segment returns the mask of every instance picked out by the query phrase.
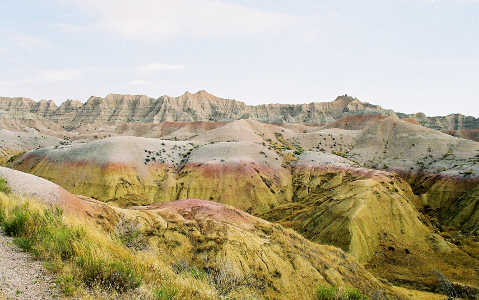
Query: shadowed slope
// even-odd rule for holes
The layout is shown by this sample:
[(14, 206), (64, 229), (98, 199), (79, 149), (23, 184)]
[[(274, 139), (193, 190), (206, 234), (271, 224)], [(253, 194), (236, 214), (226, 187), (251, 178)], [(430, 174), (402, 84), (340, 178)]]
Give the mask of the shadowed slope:
[(392, 235), (410, 245), (424, 250), (439, 249), (446, 252), (450, 249), (439, 236), (435, 236), (419, 221), (420, 213), (415, 209), (417, 198), (405, 182), (389, 173), (351, 167), (355, 164), (341, 158), (335, 159), (333, 155), (324, 154), (314, 157), (307, 153), (300, 158), (294, 169), (294, 192), (293, 203), (279, 206), (261, 216), (272, 221), (278, 221), (282, 224), (295, 229), (311, 240), (323, 243), (335, 245), (349, 252), (359, 260), (365, 263), (374, 255), (383, 236)]

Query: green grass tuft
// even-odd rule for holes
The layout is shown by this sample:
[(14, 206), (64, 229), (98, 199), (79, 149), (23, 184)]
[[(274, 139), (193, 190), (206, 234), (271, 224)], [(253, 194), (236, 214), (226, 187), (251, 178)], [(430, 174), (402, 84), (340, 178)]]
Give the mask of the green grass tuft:
[(8, 193), (10, 192), (10, 188), (7, 181), (3, 178), (0, 175), (0, 192), (4, 193)]
[(153, 296), (155, 300), (170, 300), (175, 299), (175, 297), (178, 293), (178, 289), (173, 285), (168, 285), (166, 286), (164, 285), (159, 288), (154, 288), (153, 292)]
[(370, 298), (361, 293), (361, 291), (357, 289), (346, 289), (340, 290), (335, 287), (331, 286), (319, 286), (314, 292), (314, 299), (317, 300), (368, 300)]
[(314, 294), (314, 299), (317, 300), (331, 300), (335, 299), (335, 294), (337, 293), (337, 289), (336, 288), (331, 286), (330, 287), (326, 287), (322, 286), (317, 288)]

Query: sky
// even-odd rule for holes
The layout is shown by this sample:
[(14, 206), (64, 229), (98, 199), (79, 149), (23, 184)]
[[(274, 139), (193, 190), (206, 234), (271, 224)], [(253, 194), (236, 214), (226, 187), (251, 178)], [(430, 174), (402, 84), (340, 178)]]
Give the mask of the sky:
[(105, 96), (111, 93), (145, 95), (156, 98), (163, 95), (178, 96), (188, 91), (193, 93), (203, 89), (218, 97), (238, 100), (253, 105), (269, 103), (285, 103), (292, 104), (333, 101), (338, 96), (346, 94), (387, 109), (407, 113), (423, 112), (430, 116), (458, 113), (479, 117), (479, 0), (294, 0), (138, 0), (0, 0), (0, 96), (53, 100), (58, 104), (68, 99), (87, 101), (90, 96)]

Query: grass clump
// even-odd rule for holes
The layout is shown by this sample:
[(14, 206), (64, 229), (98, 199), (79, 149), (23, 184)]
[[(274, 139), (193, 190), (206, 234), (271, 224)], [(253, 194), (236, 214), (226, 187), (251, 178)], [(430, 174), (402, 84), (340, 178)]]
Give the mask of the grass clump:
[(322, 286), (317, 288), (314, 294), (314, 299), (317, 300), (330, 300), (335, 299), (335, 296), (337, 292), (337, 290), (336, 288), (331, 286), (329, 287), (324, 287)]
[(175, 299), (175, 295), (176, 297), (178, 293), (178, 289), (173, 285), (172, 284), (168, 285), (164, 285), (158, 288), (154, 288), (153, 293), (153, 298), (156, 300), (170, 300)]
[(319, 286), (314, 292), (313, 298), (316, 300), (369, 300), (369, 297), (365, 296), (360, 290), (356, 289), (339, 289), (335, 287), (331, 286)]
[(10, 192), (10, 188), (7, 181), (2, 177), (0, 175), (0, 192), (4, 193), (8, 193)]
[(61, 275), (55, 282), (60, 288), (66, 296), (73, 296), (77, 290), (80, 286), (81, 283), (71, 275)]
[(81, 270), (81, 279), (87, 286), (92, 287), (99, 286), (110, 290), (114, 290), (120, 293), (123, 293), (136, 288), (140, 286), (142, 279), (140, 275), (136, 272), (132, 266), (127, 263), (117, 260), (112, 261), (103, 259), (99, 259), (88, 253), (87, 255), (78, 257), (76, 261)]

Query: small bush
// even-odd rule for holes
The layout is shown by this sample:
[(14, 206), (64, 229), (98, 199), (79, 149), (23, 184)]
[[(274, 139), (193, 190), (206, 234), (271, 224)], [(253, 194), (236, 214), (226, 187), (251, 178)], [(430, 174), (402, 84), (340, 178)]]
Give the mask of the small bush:
[(32, 250), (33, 244), (33, 240), (27, 237), (18, 237), (18, 238), (14, 240), (14, 243), (22, 249), (26, 251), (28, 251)]
[(170, 300), (174, 299), (178, 292), (178, 289), (173, 285), (171, 285), (165, 286), (164, 285), (159, 288), (155, 288), (153, 291), (153, 296), (155, 300)]
[(113, 261), (109, 261), (102, 259), (96, 259), (91, 255), (87, 255), (85, 256), (81, 256), (77, 259), (77, 263), (81, 271), (82, 281), (89, 287), (101, 286), (109, 290), (114, 290), (120, 293), (123, 293), (127, 291), (132, 290), (140, 286), (142, 280), (140, 275), (130, 266), (120, 261), (115, 260)]
[(2, 206), (0, 206), (0, 225), (2, 225), (5, 219), (5, 208)]
[(198, 280), (204, 280), (206, 276), (206, 272), (203, 270), (202, 270), (195, 268), (191, 268), (189, 271), (189, 275), (190, 275), (194, 278)]
[(302, 154), (304, 150), (302, 149), (298, 149), (294, 151), (294, 154), (297, 155), (301, 155)]
[(215, 287), (218, 292), (220, 296), (225, 296), (243, 286), (253, 286), (257, 284), (253, 280), (254, 275), (251, 273), (245, 274), (237, 273), (234, 269), (231, 261), (225, 260), (217, 263), (214, 268), (205, 270), (209, 278), (210, 284)]
[(26, 222), (30, 217), (30, 213), (27, 209), (29, 204), (25, 204), (21, 207), (17, 207), (13, 209), (9, 218), (5, 218), (2, 223), (4, 231), (10, 236), (19, 237), (23, 235), (25, 231), (26, 227)]
[(114, 232), (115, 230), (115, 237), (123, 244), (128, 247), (140, 250), (144, 249), (147, 245), (143, 240), (143, 235), (141, 231), (141, 224), (136, 220), (125, 220), (121, 219), (115, 227)]

